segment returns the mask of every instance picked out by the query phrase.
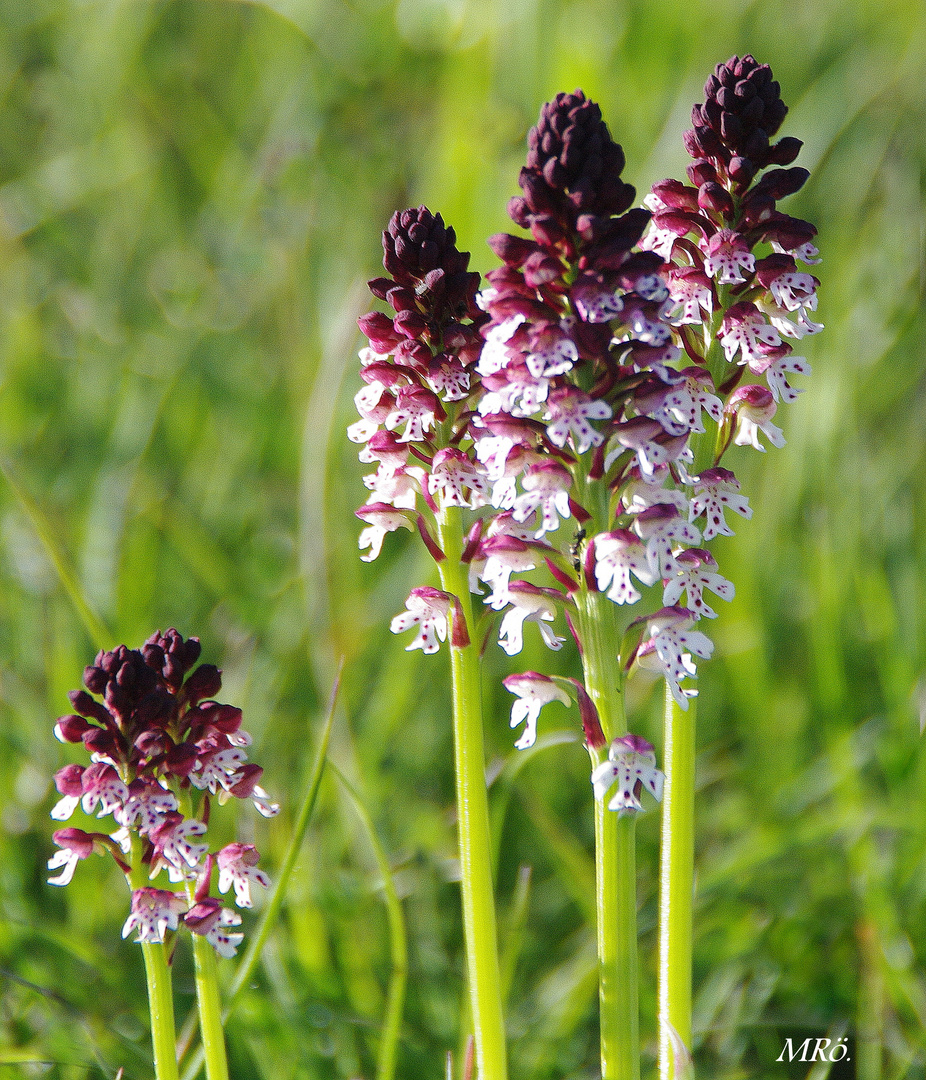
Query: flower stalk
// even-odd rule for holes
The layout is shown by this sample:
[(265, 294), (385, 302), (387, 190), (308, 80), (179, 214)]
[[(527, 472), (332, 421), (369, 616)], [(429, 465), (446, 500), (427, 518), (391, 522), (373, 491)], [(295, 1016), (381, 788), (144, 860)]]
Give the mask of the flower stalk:
[[(154, 1068), (156, 1080), (179, 1080), (179, 1075), (176, 1048), (176, 1026), (173, 999), (171, 968), (168, 957), (168, 945), (163, 942), (142, 942), (142, 952), (146, 975)], [(128, 876), (129, 883), (133, 890), (143, 888), (147, 883), (145, 871), (141, 863), (141, 843), (137, 837), (132, 837), (130, 855), (131, 864)]]
[[(479, 643), (472, 641), (464, 645), (451, 644), (451, 662), (455, 766), (462, 904), (478, 1077), (488, 1080), (504, 1080), (508, 1073), (493, 882), (489, 814), (486, 780)], [(461, 620), (466, 626), (472, 626), (472, 609), (464, 566), (461, 562), (463, 539), (459, 513), (449, 509), (438, 517), (438, 540), (447, 557), (438, 565), (444, 590), (459, 600), (451, 621)], [(459, 627), (452, 625), (452, 637), (459, 637)]]
[(665, 702), (663, 765), (666, 779), (663, 791), (659, 890), (658, 996), (659, 1080), (679, 1080), (686, 1075), (692, 1046), (692, 950), (694, 881), (695, 704), (683, 713), (667, 688)]
[(141, 944), (146, 973), (154, 1064), (156, 1080), (178, 1080), (179, 1076), (176, 1052), (176, 1036), (171, 975), (167, 959), (167, 948), (164, 943), (151, 942)]

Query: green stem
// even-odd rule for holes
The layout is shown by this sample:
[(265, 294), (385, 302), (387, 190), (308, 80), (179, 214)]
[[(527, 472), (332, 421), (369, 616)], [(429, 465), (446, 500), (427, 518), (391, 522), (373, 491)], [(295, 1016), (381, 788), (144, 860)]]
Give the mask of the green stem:
[(692, 1036), (692, 940), (694, 871), (695, 701), (690, 699), (687, 713), (680, 709), (667, 685), (665, 698), (664, 759), (665, 782), (662, 807), (661, 855), (659, 901), (659, 975), (658, 980), (659, 1080), (691, 1077), (690, 1058)]
[[(640, 1080), (635, 838), (635, 817), (608, 810), (606, 799), (595, 802), (597, 936), (599, 972), (601, 1060), (602, 1080)], [(597, 708), (605, 737), (609, 742), (626, 731), (623, 700), (616, 662), (620, 637), (614, 605), (600, 593), (586, 593), (581, 596), (580, 618), (586, 688)], [(597, 752), (592, 751), (593, 765), (598, 763)]]
[[(146, 973), (154, 1064), (156, 1080), (179, 1080), (178, 1064), (176, 1054), (176, 1038), (171, 975), (166, 944), (162, 942), (146, 942), (141, 944)], [(147, 886), (148, 882), (145, 870), (141, 863), (141, 841), (137, 834), (132, 833), (130, 858), (132, 869), (128, 876), (130, 888), (136, 890)]]
[(155, 1073), (157, 1080), (177, 1080), (179, 1076), (175, 1048), (176, 1041), (170, 968), (167, 961), (165, 943), (142, 943), (142, 949), (146, 971)]
[[(479, 643), (473, 640), (467, 647), (451, 646), (451, 660), (458, 827), (464, 931), (479, 1080), (505, 1080), (507, 1075), (506, 1048), (493, 886), (488, 801), (486, 784), (479, 651)], [(473, 631), (474, 623), (465, 565), (460, 562), (463, 546), (462, 529), (459, 512), (450, 507), (438, 516), (438, 541), (447, 558), (439, 564), (443, 589), (457, 598), (468, 631)]]
[(199, 1017), (200, 1033), (208, 1080), (228, 1080), (229, 1075), (220, 999), (215, 951), (207, 939), (203, 935), (192, 934), (195, 971), (195, 982)]

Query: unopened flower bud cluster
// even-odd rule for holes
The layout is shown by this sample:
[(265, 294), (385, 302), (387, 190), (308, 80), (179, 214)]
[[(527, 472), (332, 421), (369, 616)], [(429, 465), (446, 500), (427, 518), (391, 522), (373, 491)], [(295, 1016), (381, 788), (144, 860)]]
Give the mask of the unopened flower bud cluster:
[[(79, 806), (86, 815), (112, 819), (118, 827), (114, 832), (91, 832), (75, 827), (62, 828), (53, 835), (59, 849), (47, 866), (59, 873), (49, 883), (63, 886), (71, 882), (77, 863), (95, 852), (112, 856), (128, 876), (140, 861), (154, 885), (134, 889), (123, 936), (136, 932), (136, 942), (162, 942), (182, 925), (194, 933), (204, 935), (221, 955), (233, 956), (243, 935), (230, 929), (241, 923), (241, 916), (209, 894), (213, 869), (218, 868), (218, 891), (223, 894), (233, 889), (237, 907), (251, 907), (251, 885), (269, 886), (269, 879), (257, 866), (259, 855), (253, 844), (230, 843), (213, 853), (206, 837), (211, 805), (233, 798), (250, 799), (262, 816), (274, 816), (279, 810), (259, 784), (263, 768), (246, 760), (251, 738), (241, 727), (241, 710), (214, 700), (221, 687), (221, 671), (210, 663), (195, 666), (200, 654), (200, 641), (171, 630), (151, 636), (141, 649), (118, 648), (100, 653), (84, 673), (84, 689), (69, 693), (74, 712), (58, 719), (54, 732), (61, 742), (82, 744), (90, 755), (90, 765), (71, 764), (58, 771), (54, 780), (61, 797), (51, 813), (54, 820), (67, 821)], [(183, 892), (163, 887), (163, 883), (183, 886)]]

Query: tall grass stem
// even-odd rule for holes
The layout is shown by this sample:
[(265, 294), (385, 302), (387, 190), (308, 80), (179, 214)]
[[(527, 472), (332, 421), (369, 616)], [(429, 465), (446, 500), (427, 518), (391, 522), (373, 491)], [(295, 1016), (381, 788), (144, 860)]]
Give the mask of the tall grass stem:
[(376, 1080), (394, 1080), (408, 972), (408, 946), (407, 933), (401, 902), (396, 891), (391, 868), (368, 811), (358, 793), (339, 769), (331, 761), (329, 765), (343, 787), (367, 834), (381, 876), (388, 923), (392, 969), (377, 1060)]

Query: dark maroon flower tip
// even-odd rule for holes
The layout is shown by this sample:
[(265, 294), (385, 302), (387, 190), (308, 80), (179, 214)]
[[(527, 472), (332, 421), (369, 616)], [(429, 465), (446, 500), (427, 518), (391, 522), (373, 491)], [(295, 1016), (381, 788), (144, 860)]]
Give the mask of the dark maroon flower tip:
[(635, 190), (619, 178), (625, 163), (623, 150), (612, 138), (598, 106), (577, 89), (573, 94), (562, 93), (542, 107), (537, 125), (529, 132), (526, 164), (518, 181), (524, 196), (509, 203), (509, 213), (518, 225), (527, 226), (533, 216), (549, 216), (562, 223), (571, 224), (578, 213), (592, 212), (606, 216), (622, 213), (630, 207), (635, 197)]
[(686, 148), (693, 158), (709, 160), (741, 188), (747, 185), (758, 170), (796, 153), (791, 143), (775, 148), (770, 147), (770, 139), (779, 129), (788, 111), (780, 96), (780, 85), (773, 78), (768, 65), (758, 63), (752, 55), (741, 57), (736, 56), (718, 66), (705, 84), (705, 102), (695, 106), (692, 112), (693, 130), (685, 133)]
[[(445, 225), (440, 214), (432, 214), (425, 206), (395, 212), (383, 236), (384, 266), (398, 285), (408, 288), (419, 298), (421, 310), (430, 315), (448, 317), (452, 314), (474, 316), (479, 313), (475, 305), (475, 295), (479, 285), (479, 274), (468, 270), (469, 254), (456, 248), (456, 236), (453, 228)], [(375, 283), (381, 292), (382, 287), (378, 278)]]
[(215, 696), (221, 688), (222, 683), (220, 670), (214, 664), (200, 664), (187, 679), (183, 687), (183, 698), (188, 704), (193, 705)]

